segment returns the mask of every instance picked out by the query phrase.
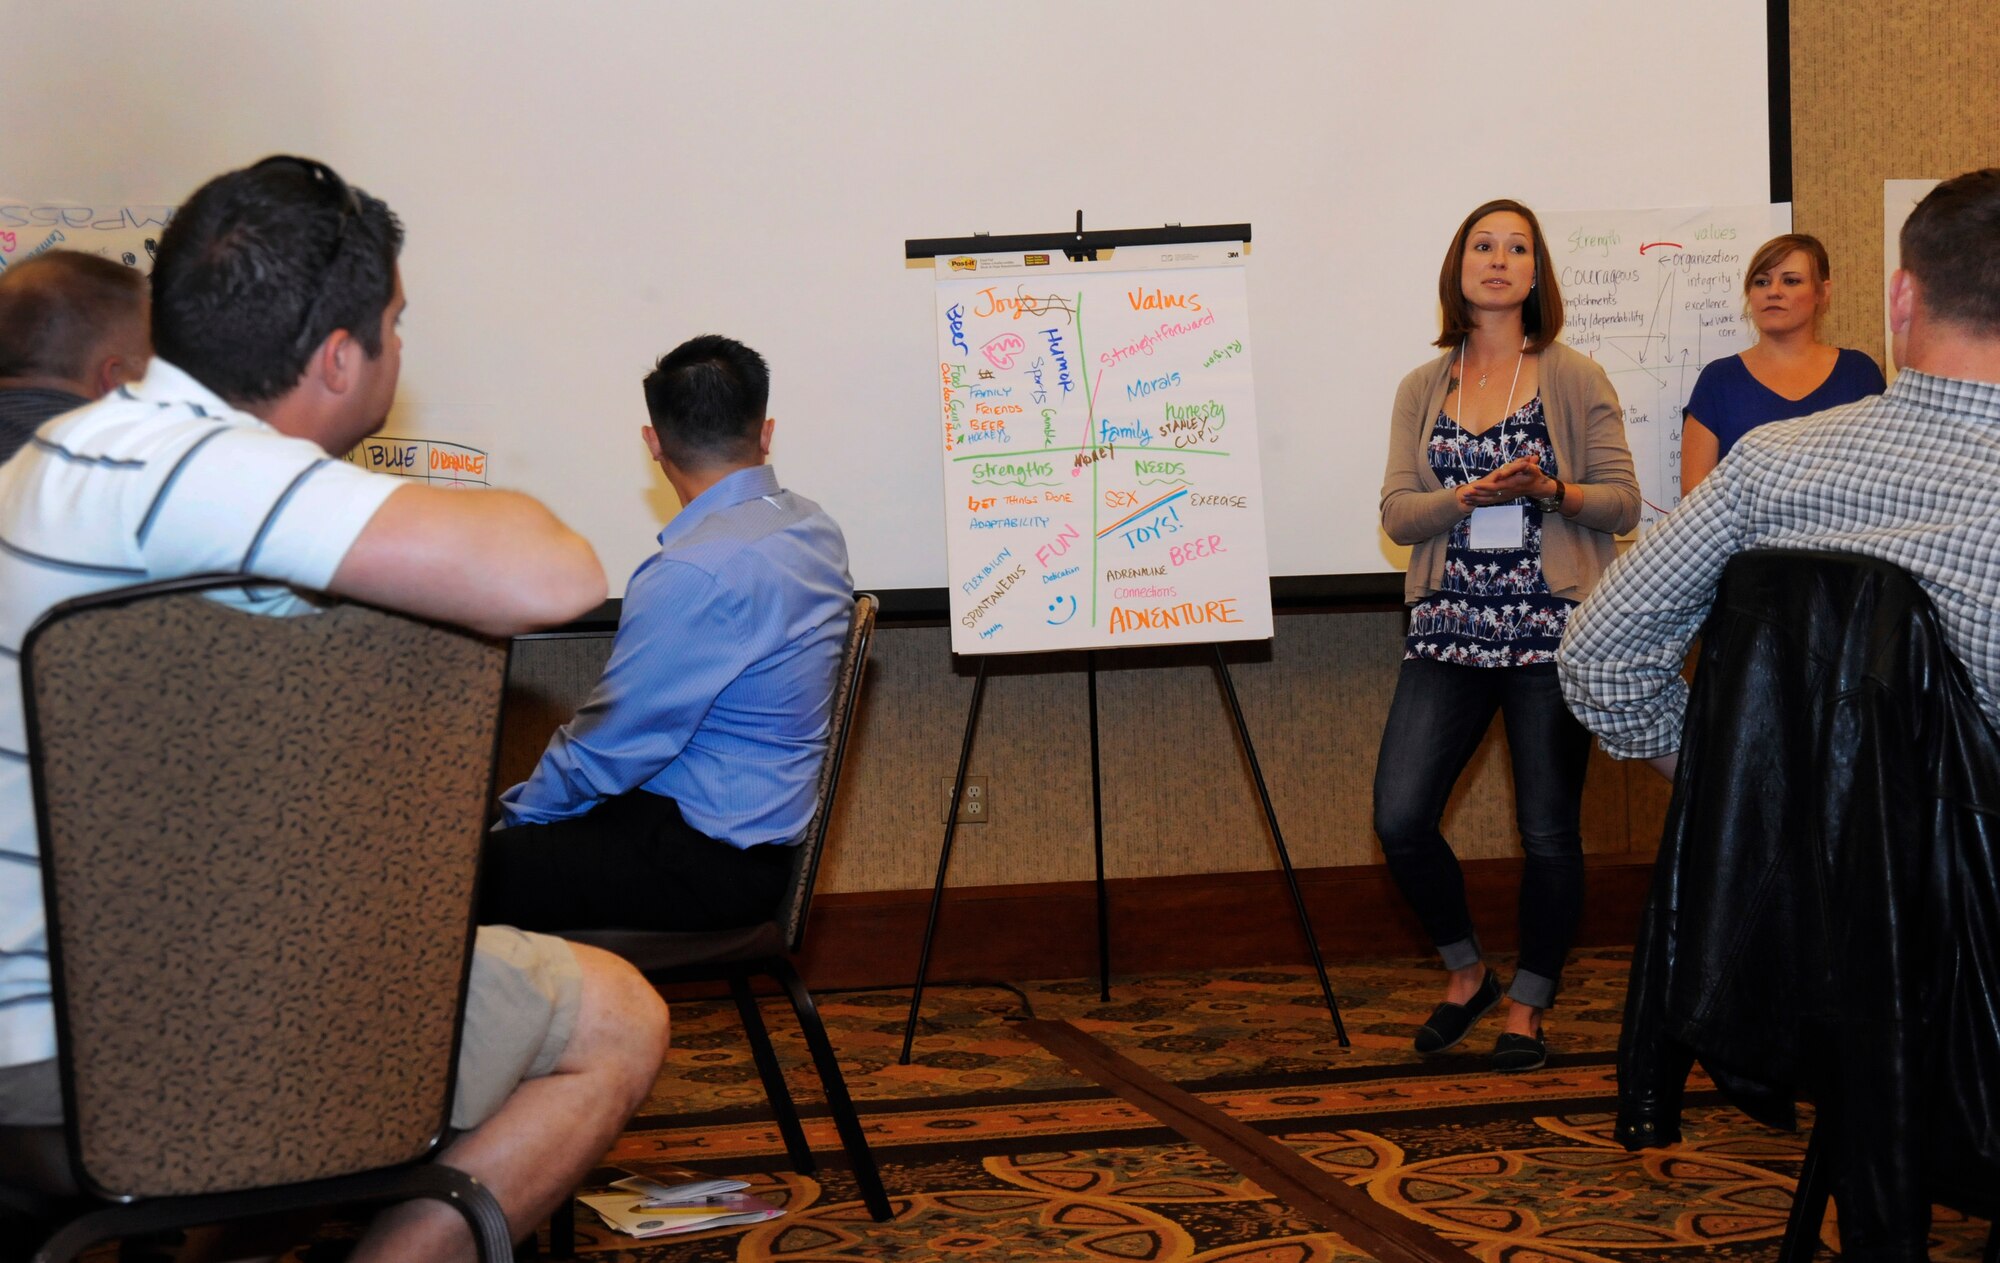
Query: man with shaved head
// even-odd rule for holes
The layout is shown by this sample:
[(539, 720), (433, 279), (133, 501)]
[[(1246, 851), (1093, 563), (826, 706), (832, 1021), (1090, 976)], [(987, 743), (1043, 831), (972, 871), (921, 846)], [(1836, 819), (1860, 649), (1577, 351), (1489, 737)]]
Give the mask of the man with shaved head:
[(151, 353), (148, 326), (147, 278), (117, 261), (76, 251), (52, 250), (0, 270), (0, 463), (12, 457), (47, 419), (73, 410), (143, 376)]

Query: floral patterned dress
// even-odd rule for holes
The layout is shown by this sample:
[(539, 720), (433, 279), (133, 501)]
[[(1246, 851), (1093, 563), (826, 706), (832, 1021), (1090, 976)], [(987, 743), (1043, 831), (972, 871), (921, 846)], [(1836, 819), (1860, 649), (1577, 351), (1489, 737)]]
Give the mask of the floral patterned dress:
[[(1542, 513), (1526, 497), (1513, 502), (1524, 506), (1524, 541), (1520, 548), (1473, 549), (1470, 517), (1455, 522), (1447, 539), (1445, 569), (1439, 589), (1411, 608), (1405, 656), (1476, 667), (1505, 667), (1553, 663), (1569, 614), (1576, 603), (1552, 595), (1541, 571)], [(1432, 470), (1447, 489), (1476, 480), (1511, 460), (1533, 454), (1546, 474), (1560, 477), (1541, 400), (1538, 395), (1498, 424), (1477, 435), (1469, 434), (1442, 410), (1434, 423), (1427, 452)]]

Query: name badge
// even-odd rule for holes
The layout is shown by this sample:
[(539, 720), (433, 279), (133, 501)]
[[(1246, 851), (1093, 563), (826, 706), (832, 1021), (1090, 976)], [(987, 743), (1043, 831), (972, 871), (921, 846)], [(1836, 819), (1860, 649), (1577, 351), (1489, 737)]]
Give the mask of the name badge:
[(1470, 547), (1474, 550), (1490, 551), (1501, 550), (1521, 550), (1525, 545), (1526, 506), (1516, 505), (1476, 507), (1470, 516)]

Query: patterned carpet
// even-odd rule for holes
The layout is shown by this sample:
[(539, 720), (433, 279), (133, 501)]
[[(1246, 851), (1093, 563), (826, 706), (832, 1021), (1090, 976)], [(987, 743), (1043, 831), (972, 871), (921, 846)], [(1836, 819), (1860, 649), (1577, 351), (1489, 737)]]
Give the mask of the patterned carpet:
[[(677, 1003), (674, 1054), (650, 1103), (607, 1160), (642, 1171), (650, 1159), (742, 1176), (791, 1213), (759, 1226), (635, 1243), (578, 1218), (579, 1254), (591, 1263), (695, 1263), (699, 1260), (1058, 1260), (1294, 1263), (1366, 1256), (1017, 1033), (1008, 1017), (1062, 1019), (1367, 1192), (1374, 1200), (1493, 1263), (1643, 1263), (1774, 1257), (1803, 1151), (1803, 1138), (1757, 1127), (1704, 1090), (1693, 1093), (1681, 1146), (1629, 1155), (1609, 1138), (1626, 954), (1602, 950), (1579, 957), (1548, 1023), (1551, 1065), (1526, 1076), (1492, 1076), (1482, 1066), (1498, 1021), (1490, 1017), (1460, 1055), (1425, 1060), (1408, 1051), (1409, 1032), (1436, 999), (1440, 975), (1421, 961), (1338, 967), (1333, 978), (1354, 1047), (1339, 1049), (1310, 970), (1270, 968), (1115, 979), (1112, 1002), (1099, 1003), (1096, 980), (931, 989), (911, 1066), (896, 1066), (908, 991), (822, 996), (822, 1008), (899, 1215), (876, 1225), (859, 1206), (801, 1042), (781, 1000), (764, 1007), (822, 1167), (814, 1177), (790, 1173), (730, 1004)], [(1977, 1260), (1987, 1225), (1938, 1211), (1932, 1258)]]

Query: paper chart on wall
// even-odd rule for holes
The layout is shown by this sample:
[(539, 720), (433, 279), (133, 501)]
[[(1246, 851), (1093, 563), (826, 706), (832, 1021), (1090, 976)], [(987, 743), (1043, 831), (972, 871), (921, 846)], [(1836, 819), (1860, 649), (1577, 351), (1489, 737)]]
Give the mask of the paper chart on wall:
[(173, 207), (153, 205), (84, 205), (0, 196), (0, 270), (52, 249), (76, 250), (114, 259), (149, 273), (159, 238), (173, 214)]
[(1742, 290), (1746, 266), (1760, 244), (1791, 229), (1789, 203), (1752, 206), (1544, 212), (1540, 218), (1567, 311), (1562, 341), (1589, 355), (1605, 369), (1625, 411), (1626, 430), (1643, 496), (1640, 531), (1648, 529), (1679, 502), (1681, 413), (1704, 365), (1737, 353), (1755, 341), (1755, 331), (1744, 318)]
[(1004, 653), (1269, 638), (1271, 610), (1242, 243), (1122, 249), (1101, 262), (1071, 262), (1058, 252), (941, 257), (936, 261), (939, 374), (953, 650), (962, 653)]

